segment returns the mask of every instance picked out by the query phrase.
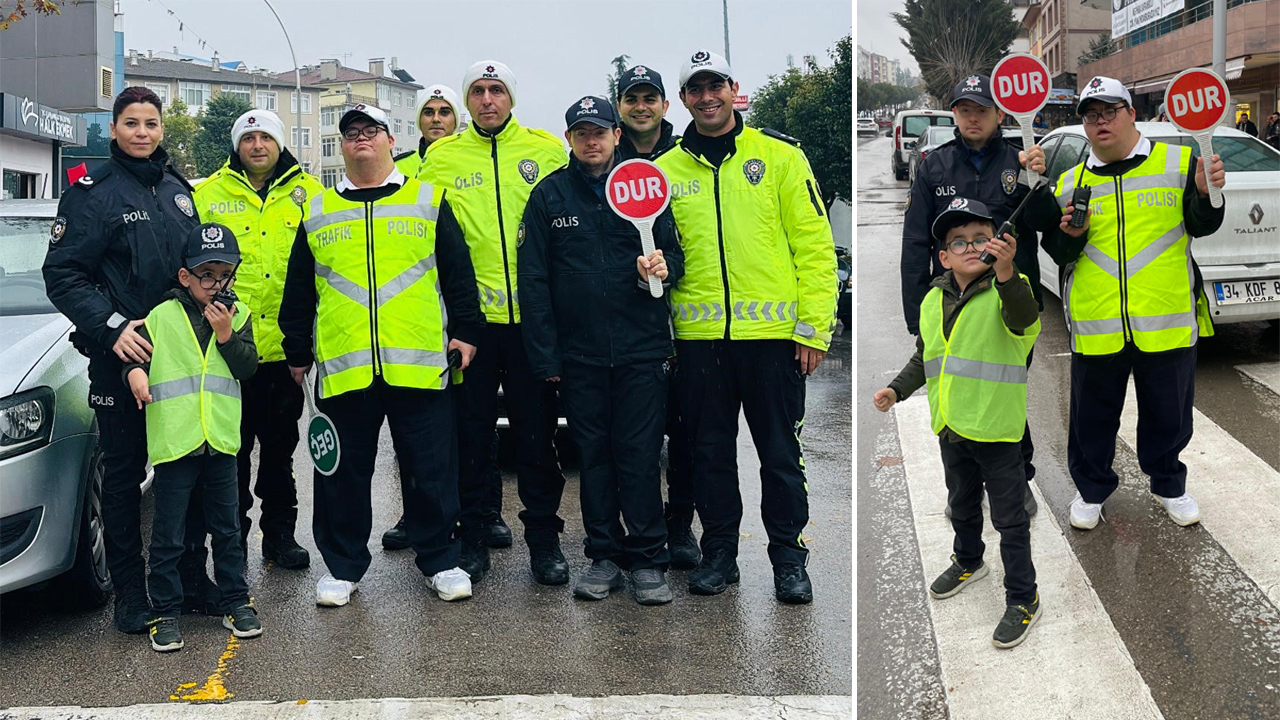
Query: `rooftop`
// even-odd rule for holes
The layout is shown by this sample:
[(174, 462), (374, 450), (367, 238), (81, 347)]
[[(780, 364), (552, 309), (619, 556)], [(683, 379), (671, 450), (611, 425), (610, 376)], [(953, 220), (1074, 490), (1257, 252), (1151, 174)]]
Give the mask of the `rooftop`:
[[(194, 61), (148, 58), (140, 56), (125, 58), (125, 78), (157, 78), (229, 84), (260, 85), (269, 86), (292, 87), (294, 78), (291, 71), (286, 78), (281, 76), (229, 70), (214, 70), (209, 63), (199, 63)], [(310, 90), (322, 90), (323, 86), (308, 83), (304, 75), (303, 87)]]

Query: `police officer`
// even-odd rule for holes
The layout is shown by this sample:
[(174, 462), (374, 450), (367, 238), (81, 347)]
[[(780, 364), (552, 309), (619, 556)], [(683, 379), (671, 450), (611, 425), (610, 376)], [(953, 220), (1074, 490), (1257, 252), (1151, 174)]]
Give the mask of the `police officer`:
[(484, 539), (498, 519), (496, 510), (485, 501), (493, 496), (494, 477), (486, 471), (497, 415), (497, 392), (500, 384), (516, 443), (518, 492), (524, 508), (520, 514), (535, 580), (543, 584), (567, 583), (568, 568), (558, 544), (564, 521), (557, 515), (564, 484), (552, 443), (555, 429), (555, 391), (551, 384), (534, 380), (522, 340), (516, 264), (516, 232), (529, 196), (538, 180), (568, 162), (562, 141), (548, 131), (522, 127), (511, 112), (517, 98), (517, 81), (508, 66), (496, 61), (480, 61), (467, 70), (463, 83), (464, 101), (473, 121), (466, 132), (439, 140), (432, 147), (419, 178), (448, 190), (474, 262), (479, 294), (487, 324), (478, 344), (477, 362), (458, 389), (462, 566), (477, 582), (489, 568), (489, 554)]
[(535, 380), (558, 382), (572, 434), (581, 452), (581, 498), (587, 556), (593, 564), (575, 583), (575, 596), (599, 600), (623, 586), (622, 567), (631, 570), (634, 596), (642, 604), (664, 604), (673, 598), (664, 576), (669, 562), (662, 510), (660, 460), (670, 357), (674, 354), (666, 302), (649, 294), (648, 278), (652, 271), (668, 288), (683, 274), (682, 257), (669, 207), (654, 223), (654, 254), (645, 257), (637, 228), (609, 208), (604, 197), (606, 179), (620, 157), (616, 152), (621, 133), (615, 112), (604, 98), (585, 96), (566, 111), (566, 137), (573, 152), (568, 166), (554, 171), (534, 189), (519, 228), (519, 274), (523, 297), (523, 338)]
[[(638, 158), (651, 160), (674, 146), (679, 137), (665, 115), (669, 107), (661, 74), (648, 66), (636, 65), (623, 73), (618, 83), (616, 105), (622, 133), (618, 148), (620, 160)], [(674, 383), (669, 383), (666, 426), (668, 466), (667, 470), (668, 498), (664, 511), (672, 567), (685, 570), (693, 569), (702, 558), (697, 539), (691, 530), (695, 507), (691, 484), (691, 463), (687, 435), (682, 423)]]
[(408, 177), (416, 177), (422, 168), (428, 147), (439, 139), (455, 134), (459, 125), (458, 101), (456, 92), (447, 86), (440, 84), (433, 84), (418, 93), (417, 125), (421, 135), (417, 149), (407, 151), (395, 157), (396, 167)]
[(801, 534), (809, 519), (806, 480), (799, 434), (803, 426), (805, 376), (814, 371), (825, 355), (835, 323), (836, 289), (830, 281), (836, 270), (831, 230), (811, 168), (795, 140), (777, 133), (744, 127), (742, 116), (731, 108), (739, 86), (724, 58), (700, 49), (681, 67), (679, 97), (694, 118), (676, 147), (656, 159), (672, 183), (672, 206), (686, 260), (686, 275), (671, 294), (678, 360), (676, 381), (692, 448), (696, 501), (703, 528), (701, 564), (689, 575), (689, 590), (696, 594), (717, 594), (740, 578), (736, 560), (742, 511), (736, 464), (739, 410), (744, 411), (761, 461), (762, 507), (778, 600), (789, 603), (810, 603), (813, 591), (805, 567), (808, 552)]
[[(930, 230), (934, 221), (957, 196), (981, 202), (989, 209), (998, 227), (1008, 219), (1030, 189), (1018, 182), (1021, 166), (1019, 158), (1020, 141), (1005, 138), (1000, 128), (1006, 114), (994, 106), (989, 76), (974, 74), (955, 85), (951, 107), (956, 123), (955, 138), (939, 147), (921, 162), (911, 188), (903, 229), (903, 245), (900, 260), (903, 309), (909, 332), (918, 336), (920, 306), (933, 278), (940, 277), (944, 271), (937, 258)], [(1015, 265), (1017, 271), (1027, 276), (1038, 304), (1043, 309), (1035, 232), (1023, 214), (1015, 223), (1016, 246)], [(1034, 449), (1028, 426), (1021, 443), (1026, 477), (1029, 482), (1036, 472), (1032, 462)], [(1038, 507), (1029, 486), (1025, 498), (1027, 512), (1034, 515)]]
[[(1071, 337), (1071, 399), (1069, 416), (1068, 467), (1078, 492), (1070, 507), (1070, 525), (1084, 531), (1097, 526), (1105, 499), (1119, 486), (1112, 464), (1128, 380), (1132, 374), (1139, 405), (1137, 451), (1140, 467), (1150, 478), (1150, 491), (1175, 523), (1188, 526), (1200, 521), (1198, 503), (1186, 490), (1187, 469), (1178, 456), (1191, 439), (1197, 339), (1214, 333), (1200, 273), (1191, 252), (1191, 238), (1216, 233), (1223, 220), (1226, 207), (1212, 208), (1208, 184), (1223, 188), (1225, 176), (1220, 158), (1214, 154), (1207, 168), (1202, 157), (1191, 163), (1191, 148), (1152, 141), (1138, 132), (1131, 96), (1122, 83), (1110, 77), (1094, 77), (1082, 90), (1077, 108), (1092, 150), (1084, 162), (1062, 173), (1053, 189), (1043, 189), (1029, 202), (1030, 218), (1044, 233), (1044, 249), (1064, 270), (1063, 294)], [(1069, 226), (1074, 190), (1083, 186), (1093, 188), (1085, 225), (1080, 229)], [(1037, 145), (1028, 152), (1031, 167), (1044, 166), (1044, 153)]]
[[(151, 90), (128, 86), (114, 101), (110, 127), (111, 157), (73, 185), (62, 195), (42, 273), (50, 300), (76, 327), (71, 340), (89, 359), (90, 403), (97, 419), (103, 471), (102, 506), (106, 558), (115, 589), (114, 623), (119, 632), (143, 633), (150, 618), (140, 531), (140, 489), (147, 459), (144, 413), (138, 408), (122, 376), (123, 363), (149, 361), (151, 346), (136, 330), (170, 287), (182, 263), (187, 235), (199, 223), (189, 184), (171, 165), (162, 144), (164, 133), (161, 101)], [(203, 555), (203, 516), (189, 518), (188, 549), (182, 570), (195, 572), (203, 581), (199, 590), (184, 571), (188, 603), (209, 590)]]
[(318, 366), (317, 408), (334, 422), (340, 447), (338, 465), (328, 477), (316, 470), (313, 532), (328, 572), (317, 584), (317, 605), (344, 606), (370, 564), (371, 486), (380, 428), (387, 419), (397, 457), (404, 469), (401, 485), (406, 527), (419, 569), (441, 599), (451, 601), (471, 597), (471, 580), (458, 566), (458, 544), (451, 536), (458, 517), (456, 437), (446, 351), (458, 349), (465, 370), (475, 353), (475, 339), (482, 324), (470, 259), (443, 190), (404, 176), (393, 164), (387, 114), (377, 107), (358, 103), (339, 120), (346, 171), (338, 185), (311, 199), (307, 219), (298, 231), (290, 259), (280, 318), (285, 354), (295, 380), (301, 383), (312, 361)]
[[(243, 383), (240, 450), (237, 455), (241, 540), (247, 556), (251, 521), (248, 516), (255, 493), (261, 501), (262, 556), (286, 569), (307, 568), (310, 554), (296, 543), (297, 495), (292, 459), (299, 439), (298, 424), (303, 408), (303, 392), (290, 375), (281, 344), (283, 338), (277, 322), (290, 253), (298, 228), (305, 218), (309, 200), (324, 191), (318, 179), (303, 171), (285, 145), (283, 123), (274, 112), (253, 109), (241, 115), (231, 127), (232, 150), (225, 164), (196, 188), (195, 201), (205, 221), (222, 223), (237, 234), (243, 258), (237, 272), (236, 292), (253, 314), (259, 367), (254, 375)], [(255, 437), (259, 444), (258, 475), (251, 494), (251, 459)]]

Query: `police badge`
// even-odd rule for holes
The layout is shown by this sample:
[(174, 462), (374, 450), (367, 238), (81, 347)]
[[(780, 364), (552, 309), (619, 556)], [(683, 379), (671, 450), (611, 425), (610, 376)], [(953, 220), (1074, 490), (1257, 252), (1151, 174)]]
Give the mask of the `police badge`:
[(67, 222), (65, 217), (60, 216), (55, 218), (51, 228), (50, 240), (51, 244), (55, 244), (62, 238), (65, 233)]
[(765, 163), (759, 159), (750, 159), (744, 163), (743, 168), (744, 174), (749, 182), (753, 185), (759, 185), (765, 171)]
[(193, 217), (194, 213), (193, 203), (190, 197), (182, 194), (177, 194), (174, 198), (175, 205), (188, 217)]
[(222, 229), (215, 225), (211, 225), (202, 229), (202, 242), (205, 244), (213, 244), (217, 243), (220, 247), (223, 236)]
[(525, 239), (526, 235), (526, 226), (524, 222), (521, 222), (518, 227), (517, 234), (517, 248), (521, 247)]
[(1003, 171), (1001, 178), (1003, 188), (1006, 194), (1013, 194), (1016, 188), (1017, 182), (1017, 173), (1011, 169), (1007, 169)]
[(539, 167), (537, 163), (530, 159), (523, 159), (518, 164), (518, 171), (525, 181), (530, 184), (534, 184), (538, 176), (539, 171)]
[(962, 198), (956, 198), (949, 204), (948, 209), (951, 210), (959, 209), (963, 209), (967, 208), (969, 202), (968, 199)]
[(298, 206), (302, 206), (306, 202), (307, 196), (307, 191), (303, 186), (299, 185), (294, 187), (290, 194), (292, 199)]

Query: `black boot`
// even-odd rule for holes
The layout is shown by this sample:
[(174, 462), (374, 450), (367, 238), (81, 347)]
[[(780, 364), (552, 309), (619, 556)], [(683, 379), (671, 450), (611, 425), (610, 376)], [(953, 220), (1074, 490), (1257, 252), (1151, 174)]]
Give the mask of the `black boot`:
[(782, 564), (774, 567), (775, 597), (781, 602), (788, 604), (807, 604), (812, 602), (812, 585), (804, 567), (797, 564)]
[(697, 567), (701, 559), (701, 553), (697, 539), (693, 533), (691, 528), (693, 517), (689, 515), (682, 515), (668, 516), (666, 520), (667, 534), (667, 542), (672, 568), (683, 570), (691, 570)]
[(128, 634), (141, 634), (147, 632), (152, 612), (143, 579), (139, 577), (115, 581), (114, 626), (118, 631)]
[(301, 569), (309, 567), (310, 559), (308, 551), (300, 546), (294, 539), (292, 532), (288, 532), (277, 535), (263, 535), (262, 554), (264, 558), (273, 562), (280, 567), (287, 569)]
[(471, 541), (467, 539), (461, 539), (461, 552), (458, 567), (468, 574), (473, 585), (480, 582), (487, 573), (490, 568), (489, 548), (480, 542)]
[(221, 592), (217, 585), (208, 577), (206, 567), (207, 547), (188, 548), (179, 562), (179, 572), (183, 590), (183, 614), (198, 614), (220, 616)]
[(511, 546), (513, 541), (512, 532), (500, 516), (496, 516), (492, 521), (488, 521), (484, 523), (484, 544), (491, 548), (507, 548)]
[(567, 583), (569, 578), (569, 568), (561, 550), (557, 533), (526, 538), (530, 551), (531, 572), (536, 582), (543, 585), (562, 585)]
[(381, 542), (385, 550), (400, 550), (409, 548), (410, 545), (405, 527), (405, 518), (402, 516), (393, 527), (384, 532)]
[(688, 589), (692, 594), (703, 595), (716, 595), (724, 592), (728, 585), (738, 583), (740, 576), (735, 554), (725, 548), (715, 548), (703, 557), (698, 567), (688, 574)]

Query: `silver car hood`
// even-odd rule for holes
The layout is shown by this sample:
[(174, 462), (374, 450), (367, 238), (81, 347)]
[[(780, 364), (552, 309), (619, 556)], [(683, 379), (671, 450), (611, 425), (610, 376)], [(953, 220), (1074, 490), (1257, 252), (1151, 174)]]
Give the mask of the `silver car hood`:
[(44, 355), (59, 342), (65, 342), (65, 337), (72, 327), (70, 321), (60, 314), (47, 314), (10, 316), (0, 317), (0, 397), (8, 396), (20, 390), (24, 379)]

